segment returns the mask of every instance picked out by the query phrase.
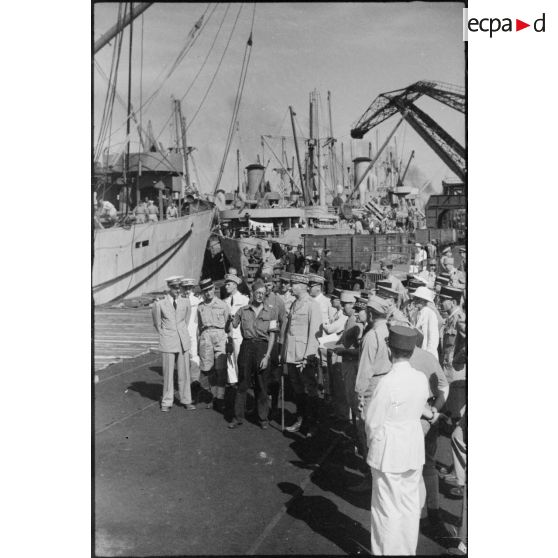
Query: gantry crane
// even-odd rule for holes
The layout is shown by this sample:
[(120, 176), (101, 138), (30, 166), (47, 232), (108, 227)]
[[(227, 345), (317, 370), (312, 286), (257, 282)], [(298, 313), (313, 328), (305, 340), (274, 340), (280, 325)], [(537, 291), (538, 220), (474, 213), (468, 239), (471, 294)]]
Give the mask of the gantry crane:
[(419, 81), (405, 88), (380, 94), (353, 127), (351, 131), (351, 138), (360, 139), (373, 128), (393, 115), (398, 112), (426, 142), (453, 172), (465, 183), (467, 174), (466, 161), (466, 150), (427, 114), (414, 104), (421, 96), (426, 95), (462, 113), (466, 110), (466, 102), (464, 89), (460, 87), (435, 81)]

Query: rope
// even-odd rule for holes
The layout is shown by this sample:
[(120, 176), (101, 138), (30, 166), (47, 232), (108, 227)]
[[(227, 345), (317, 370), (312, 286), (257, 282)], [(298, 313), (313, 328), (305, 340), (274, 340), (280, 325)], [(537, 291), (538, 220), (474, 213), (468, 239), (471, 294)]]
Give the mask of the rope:
[[(218, 36), (221, 30), (227, 14), (230, 8), (231, 4), (229, 3), (226, 9), (213, 41), (203, 62), (193, 79), (192, 82), (186, 91), (179, 100), (183, 101), (184, 100), (193, 86), (196, 82), (201, 72), (204, 68), (216, 42)], [(173, 112), (171, 113), (166, 121), (156, 139), (158, 141), (161, 136), (165, 130), (172, 118)], [(218, 5), (217, 3), (213, 12)]]
[(217, 67), (214, 73), (207, 89), (194, 115), (190, 120), (186, 129), (188, 131), (197, 116), (207, 97), (215, 79), (220, 68), (224, 58), (227, 51), (239, 18), (243, 5), (241, 4), (237, 13), (237, 15), (230, 33), (229, 37), (222, 55)]

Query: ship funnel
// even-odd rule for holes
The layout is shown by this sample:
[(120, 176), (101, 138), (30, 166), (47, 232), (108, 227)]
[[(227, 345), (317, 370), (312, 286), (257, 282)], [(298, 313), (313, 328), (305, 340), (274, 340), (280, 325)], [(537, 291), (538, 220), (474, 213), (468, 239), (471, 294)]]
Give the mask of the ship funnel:
[[(354, 166), (354, 183), (353, 187), (356, 187), (362, 177), (368, 168), (371, 162), (371, 159), (367, 157), (358, 157), (353, 160)], [(362, 206), (369, 201), (370, 194), (368, 188), (368, 180), (364, 179), (359, 187), (359, 195)]]
[(246, 167), (247, 175), (247, 197), (252, 200), (256, 198), (256, 194), (259, 192), (263, 179), (265, 167), (259, 164), (251, 164)]

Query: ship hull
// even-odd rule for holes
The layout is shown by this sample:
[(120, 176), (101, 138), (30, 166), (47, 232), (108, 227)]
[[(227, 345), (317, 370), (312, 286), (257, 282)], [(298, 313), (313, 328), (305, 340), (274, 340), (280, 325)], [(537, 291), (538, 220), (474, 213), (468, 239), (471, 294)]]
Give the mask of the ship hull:
[(152, 223), (132, 225), (129, 229), (121, 228), (94, 230), (94, 254), (92, 278), (94, 303), (99, 305), (166, 289), (165, 278), (174, 275), (180, 275), (199, 279), (215, 210), (211, 209), (176, 219)]

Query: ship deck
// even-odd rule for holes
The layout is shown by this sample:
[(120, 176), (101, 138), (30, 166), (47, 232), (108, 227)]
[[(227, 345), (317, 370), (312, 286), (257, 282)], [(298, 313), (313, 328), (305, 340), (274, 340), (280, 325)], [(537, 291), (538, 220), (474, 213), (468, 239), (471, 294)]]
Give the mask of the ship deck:
[[(194, 412), (175, 406), (170, 413), (161, 413), (157, 405), (162, 389), (160, 356), (149, 352), (151, 340), (133, 345), (133, 336), (152, 328), (148, 309), (140, 308), (121, 310), (98, 310), (96, 338), (110, 337), (96, 347), (100, 358), (120, 355), (121, 361), (98, 369), (99, 382), (95, 385), (94, 442), (95, 554), (100, 556), (259, 555), (267, 554), (320, 555), (365, 554), (369, 552), (370, 494), (353, 494), (346, 488), (360, 479), (348, 439), (324, 426), (315, 440), (305, 441), (297, 434), (282, 433), (279, 424), (274, 421), (266, 432), (249, 420), (239, 429), (229, 430), (222, 415), (200, 407)], [(448, 527), (458, 524), (462, 501), (447, 498), (447, 485), (440, 481), (442, 516)], [(418, 548), (418, 555), (441, 555), (445, 548), (421, 533)], [(451, 464), (449, 438), (440, 437), (438, 457), (439, 463)], [(286, 404), (286, 422), (290, 421), (292, 408)]]

